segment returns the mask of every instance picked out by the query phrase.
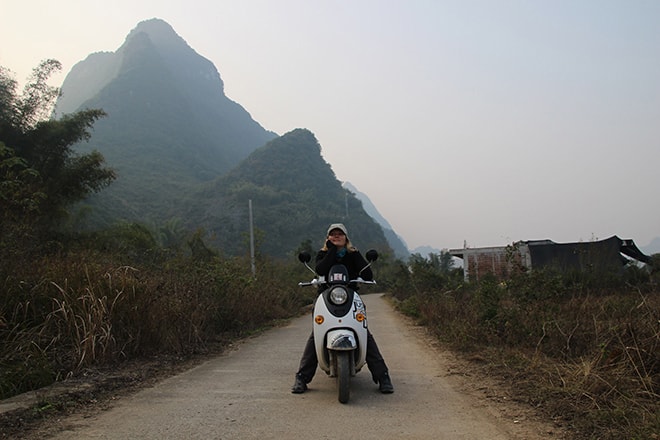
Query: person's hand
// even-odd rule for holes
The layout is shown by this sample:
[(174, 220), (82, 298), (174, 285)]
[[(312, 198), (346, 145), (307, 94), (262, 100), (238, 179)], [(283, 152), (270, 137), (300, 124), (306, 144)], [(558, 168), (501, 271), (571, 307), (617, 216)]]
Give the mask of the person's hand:
[(326, 243), (326, 247), (329, 251), (330, 250), (336, 247), (330, 240), (327, 240)]

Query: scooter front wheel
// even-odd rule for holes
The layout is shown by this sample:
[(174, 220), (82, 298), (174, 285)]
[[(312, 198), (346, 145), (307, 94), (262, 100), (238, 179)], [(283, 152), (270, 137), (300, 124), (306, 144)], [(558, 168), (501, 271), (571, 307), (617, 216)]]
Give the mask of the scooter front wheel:
[(350, 396), (350, 380), (351, 376), (350, 363), (351, 359), (350, 352), (346, 351), (337, 352), (337, 378), (338, 400), (342, 403), (347, 403)]

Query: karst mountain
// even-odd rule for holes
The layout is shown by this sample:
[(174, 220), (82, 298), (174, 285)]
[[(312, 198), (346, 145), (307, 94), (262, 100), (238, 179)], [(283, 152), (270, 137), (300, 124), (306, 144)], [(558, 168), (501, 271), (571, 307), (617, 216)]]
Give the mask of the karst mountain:
[(244, 253), (248, 222), (248, 202), (252, 200), (253, 218), (261, 251), (272, 256), (289, 256), (306, 241), (317, 247), (328, 223), (343, 221), (360, 240), (359, 247), (374, 247), (390, 254), (392, 250), (380, 224), (367, 214), (354, 192), (345, 189), (321, 154), (321, 147), (310, 130), (295, 129), (281, 136), (262, 127), (243, 107), (225, 96), (223, 80), (213, 63), (196, 52), (163, 20), (151, 19), (139, 23), (115, 52), (94, 53), (75, 65), (65, 78), (56, 108), (57, 116), (86, 108), (103, 109), (108, 115), (95, 123), (90, 141), (76, 146), (82, 153), (94, 149), (102, 152), (108, 166), (116, 170), (118, 178), (112, 185), (92, 197), (79, 207), (81, 226), (91, 229), (104, 227), (120, 222), (139, 222), (157, 229), (159, 225), (176, 223), (184, 231), (204, 230), (209, 242), (228, 254)]

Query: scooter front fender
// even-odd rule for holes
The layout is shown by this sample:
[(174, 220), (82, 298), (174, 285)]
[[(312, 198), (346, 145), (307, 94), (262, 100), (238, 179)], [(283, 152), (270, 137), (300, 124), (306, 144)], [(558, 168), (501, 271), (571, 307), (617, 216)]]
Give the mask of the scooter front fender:
[(327, 339), (326, 348), (330, 350), (347, 351), (356, 349), (358, 345), (355, 336), (353, 332), (345, 329), (339, 329), (327, 332)]

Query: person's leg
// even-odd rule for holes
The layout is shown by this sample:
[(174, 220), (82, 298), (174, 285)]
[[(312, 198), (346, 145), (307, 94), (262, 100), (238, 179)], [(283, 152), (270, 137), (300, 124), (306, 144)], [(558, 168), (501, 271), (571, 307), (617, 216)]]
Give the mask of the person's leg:
[(392, 393), (394, 389), (389, 375), (388, 368), (379, 350), (375, 340), (370, 331), (368, 331), (367, 340), (367, 350), (366, 357), (367, 365), (372, 375), (372, 377), (375, 383), (379, 384), (380, 391), (384, 393)]
[(314, 341), (313, 331), (306, 343), (300, 362), (299, 370), (296, 374), (295, 382), (292, 388), (292, 393), (302, 393), (307, 390), (307, 383), (311, 382), (316, 370), (318, 363)]

